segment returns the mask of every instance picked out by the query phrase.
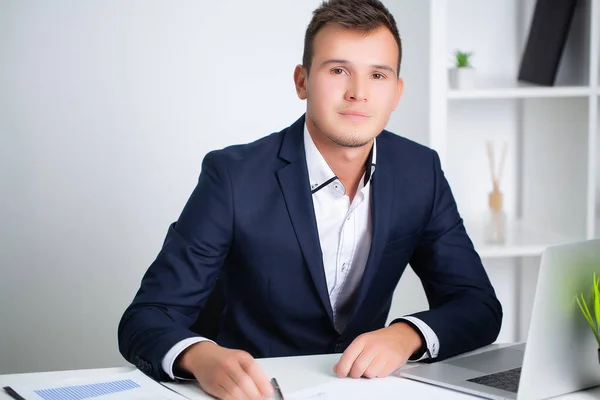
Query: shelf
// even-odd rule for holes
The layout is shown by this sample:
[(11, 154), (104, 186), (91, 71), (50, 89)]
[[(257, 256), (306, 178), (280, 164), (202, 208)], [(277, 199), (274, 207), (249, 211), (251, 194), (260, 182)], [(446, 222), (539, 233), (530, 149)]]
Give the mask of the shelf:
[(502, 258), (528, 256), (539, 256), (548, 246), (572, 242), (584, 239), (582, 238), (569, 238), (555, 233), (541, 227), (518, 220), (508, 220), (508, 226), (507, 239), (505, 244), (501, 245), (495, 245), (485, 244), (483, 239), (484, 235), (483, 226), (479, 223), (470, 223), (465, 220), (465, 225), (468, 233), (477, 251), (482, 258)]
[(567, 97), (585, 97), (599, 91), (587, 86), (541, 86), (512, 80), (492, 79), (479, 79), (476, 83), (474, 89), (462, 89), (460, 90), (448, 89), (447, 94), (447, 98), (452, 100), (469, 99), (502, 99), (525, 98), (544, 98)]

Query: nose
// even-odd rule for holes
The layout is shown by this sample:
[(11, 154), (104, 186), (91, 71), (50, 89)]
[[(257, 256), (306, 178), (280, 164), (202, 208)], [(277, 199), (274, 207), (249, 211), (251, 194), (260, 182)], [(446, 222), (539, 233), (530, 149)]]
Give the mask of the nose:
[(345, 98), (347, 101), (360, 102), (367, 102), (367, 87), (366, 83), (363, 78), (355, 76), (349, 80), (349, 84), (346, 91)]

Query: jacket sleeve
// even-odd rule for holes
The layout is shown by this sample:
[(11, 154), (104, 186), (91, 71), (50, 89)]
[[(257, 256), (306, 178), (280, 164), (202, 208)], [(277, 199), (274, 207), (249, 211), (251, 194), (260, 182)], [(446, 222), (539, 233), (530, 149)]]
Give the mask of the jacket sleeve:
[(410, 265), (421, 280), (430, 306), (430, 310), (412, 314), (428, 325), (436, 334), (439, 339), (438, 357), (429, 361), (442, 360), (489, 344), (496, 340), (500, 330), (502, 318), (502, 309), (480, 259), (465, 229), (450, 188), (442, 170), (437, 153), (433, 152), (433, 201), (429, 220), (422, 231), (420, 240), (410, 261)]
[(218, 152), (212, 152), (205, 156), (197, 185), (177, 221), (170, 226), (161, 250), (143, 277), (139, 289), (132, 302), (122, 316), (118, 329), (119, 350), (124, 357), (145, 373), (158, 380), (169, 379), (161, 367), (161, 360), (174, 345), (184, 339), (198, 335), (189, 329), (206, 303), (230, 248), (233, 234), (233, 200), (231, 183), (225, 163), (224, 157), (220, 157)]

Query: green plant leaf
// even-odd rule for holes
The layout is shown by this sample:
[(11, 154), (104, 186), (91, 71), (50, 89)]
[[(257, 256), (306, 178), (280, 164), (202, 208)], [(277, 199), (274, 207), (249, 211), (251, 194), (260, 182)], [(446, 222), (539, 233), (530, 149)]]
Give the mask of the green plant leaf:
[(470, 66), (470, 64), (469, 60), (472, 54), (472, 52), (463, 52), (458, 50), (455, 52), (456, 64), (457, 68), (465, 68)]
[(593, 307), (594, 315), (593, 317), (591, 313), (586, 301), (584, 293), (580, 293), (580, 295), (575, 297), (581, 311), (592, 330), (599, 347), (600, 349), (600, 278), (597, 278), (596, 273), (594, 273), (592, 291), (590, 300)]
[(596, 273), (594, 273), (594, 283), (593, 287), (594, 295), (594, 308), (595, 312), (596, 330), (598, 333), (598, 324), (600, 324), (600, 293), (599, 282), (596, 277)]
[(588, 323), (592, 329), (595, 329), (594, 323), (592, 319), (588, 308), (583, 294), (582, 292), (581, 297), (581, 301), (579, 297), (576, 297), (577, 302), (580, 308), (582, 313), (586, 319)]

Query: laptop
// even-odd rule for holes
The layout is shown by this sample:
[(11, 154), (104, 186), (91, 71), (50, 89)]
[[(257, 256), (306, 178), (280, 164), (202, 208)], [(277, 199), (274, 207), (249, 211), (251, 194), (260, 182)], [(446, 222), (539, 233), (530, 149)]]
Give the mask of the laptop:
[(591, 329), (580, 310), (575, 299), (580, 292), (585, 294), (589, 307), (594, 272), (600, 276), (600, 239), (549, 247), (542, 254), (530, 324), (526, 344), (517, 344), (482, 352), (464, 355), (431, 364), (425, 364), (399, 371), (401, 376), (490, 399), (521, 399), (536, 400), (556, 396), (600, 385), (600, 363), (597, 343)]

